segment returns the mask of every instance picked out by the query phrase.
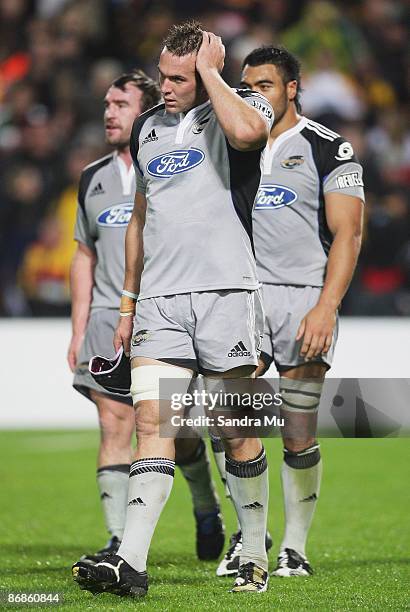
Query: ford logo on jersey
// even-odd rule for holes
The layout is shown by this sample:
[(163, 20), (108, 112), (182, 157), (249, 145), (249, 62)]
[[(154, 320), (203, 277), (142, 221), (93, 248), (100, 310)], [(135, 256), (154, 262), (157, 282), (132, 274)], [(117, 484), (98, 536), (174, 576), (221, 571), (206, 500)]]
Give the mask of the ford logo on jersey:
[(130, 220), (133, 208), (133, 203), (125, 203), (109, 207), (105, 209), (98, 215), (97, 220), (97, 225), (105, 227), (120, 227), (128, 225), (129, 220)]
[(192, 148), (188, 150), (178, 150), (163, 154), (154, 158), (148, 162), (147, 167), (148, 173), (153, 176), (163, 178), (168, 178), (176, 174), (188, 171), (197, 166), (202, 162), (205, 156), (203, 152), (198, 149)]
[(281, 185), (270, 184), (260, 185), (256, 198), (255, 210), (268, 209), (274, 209), (279, 208), (293, 204), (298, 199), (297, 193), (291, 189)]

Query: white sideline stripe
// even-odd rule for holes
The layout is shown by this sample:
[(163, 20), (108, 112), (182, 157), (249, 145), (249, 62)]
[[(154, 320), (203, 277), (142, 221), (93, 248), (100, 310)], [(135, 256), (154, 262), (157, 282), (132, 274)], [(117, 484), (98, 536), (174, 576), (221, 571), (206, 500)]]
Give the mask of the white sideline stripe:
[[(72, 375), (66, 362), (66, 352), (71, 336), (70, 319), (0, 319), (0, 336), (3, 347), (8, 347), (0, 355), (0, 364), (2, 391), (0, 413), (0, 429), (6, 433), (12, 430), (43, 430), (37, 434), (45, 436), (44, 430), (48, 430), (53, 437), (58, 429), (66, 435), (75, 436), (74, 429), (84, 434), (84, 430), (98, 432), (97, 412), (94, 405), (82, 395), (72, 389)], [(327, 378), (366, 378), (370, 380), (392, 379), (392, 391), (394, 380), (398, 378), (406, 379), (409, 375), (408, 347), (410, 343), (410, 317), (341, 317), (340, 332), (333, 366)], [(21, 368), (13, 366), (20, 363), (22, 345), (36, 357), (24, 373), (25, 387), (31, 391), (29, 401), (21, 393)], [(277, 379), (277, 373), (273, 364), (265, 377)], [(44, 376), (44, 363), (49, 373), (46, 386)], [(369, 401), (376, 401), (375, 392), (370, 392)], [(22, 441), (16, 443), (17, 450), (22, 448)], [(396, 356), (393, 361), (388, 355)]]

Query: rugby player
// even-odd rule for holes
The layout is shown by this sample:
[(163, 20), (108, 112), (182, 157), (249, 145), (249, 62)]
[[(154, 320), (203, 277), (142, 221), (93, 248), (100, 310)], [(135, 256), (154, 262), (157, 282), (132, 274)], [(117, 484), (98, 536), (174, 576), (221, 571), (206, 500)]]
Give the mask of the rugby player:
[[(119, 323), (114, 345), (131, 351), (132, 367), (131, 391), (136, 412), (137, 451), (131, 467), (125, 533), (118, 553), (93, 566), (78, 563), (73, 575), (82, 588), (95, 592), (111, 592), (121, 595), (144, 596), (148, 589), (146, 562), (153, 532), (172, 488), (175, 462), (174, 440), (158, 435), (164, 413), (159, 411), (159, 383), (161, 378), (179, 379), (187, 388), (194, 374), (200, 372), (207, 377), (244, 377), (252, 375), (258, 363), (258, 346), (261, 339), (263, 320), (252, 240), (251, 223), (252, 206), (260, 183), (260, 155), (266, 144), (272, 121), (272, 108), (260, 94), (232, 90), (220, 76), (224, 61), (224, 48), (220, 38), (202, 30), (195, 21), (170, 28), (159, 61), (160, 85), (164, 103), (145, 113), (134, 124), (130, 143), (137, 176), (137, 189), (134, 208), (126, 236), (126, 268)], [(232, 591), (262, 592), (266, 590), (268, 577), (265, 538), (268, 495), (268, 478), (265, 452), (258, 438), (225, 440), (227, 481), (242, 529), (243, 541), (239, 572)], [(133, 316), (138, 297), (133, 333)]]
[[(263, 94), (271, 103), (275, 117), (263, 161), (262, 182), (256, 198), (253, 219), (254, 236), (259, 278), (263, 284), (263, 298), (266, 315), (264, 338), (257, 376), (261, 376), (274, 363), (280, 375), (280, 389), (283, 399), (281, 414), (285, 419), (285, 427), (281, 430), (284, 447), (284, 459), (281, 471), (285, 513), (285, 529), (274, 576), (308, 576), (313, 573), (306, 555), (306, 542), (319, 494), (322, 471), (322, 461), (316, 435), (317, 412), (326, 371), (331, 367), (338, 331), (338, 309), (353, 275), (361, 245), (364, 193), (361, 167), (349, 142), (332, 130), (301, 115), (300, 93), (301, 89), (300, 65), (297, 59), (285, 49), (270, 46), (256, 49), (244, 59), (241, 86)], [(217, 571), (217, 575), (226, 575), (241, 547), (239, 532), (233, 536), (232, 545)]]
[[(75, 237), (78, 243), (71, 270), (72, 314), (72, 337), (68, 352), (68, 362), (74, 374), (73, 386), (97, 406), (101, 434), (98, 458), (97, 480), (106, 526), (110, 536), (109, 542), (100, 550), (93, 554), (84, 555), (80, 560), (95, 564), (106, 556), (117, 552), (124, 530), (130, 464), (132, 455), (131, 441), (135, 426), (132, 398), (109, 392), (96, 383), (88, 371), (88, 360), (95, 355), (112, 354), (112, 339), (118, 319), (118, 307), (124, 275), (124, 245), (126, 229), (131, 215), (135, 193), (135, 174), (129, 148), (129, 140), (134, 119), (160, 101), (159, 85), (141, 71), (137, 70), (117, 78), (106, 92), (104, 118), (106, 142), (114, 148), (114, 152), (86, 167), (81, 176)], [(204, 443), (196, 437), (178, 442), (177, 460), (191, 490), (197, 529), (197, 554), (200, 559), (217, 559), (223, 547), (224, 533)]]

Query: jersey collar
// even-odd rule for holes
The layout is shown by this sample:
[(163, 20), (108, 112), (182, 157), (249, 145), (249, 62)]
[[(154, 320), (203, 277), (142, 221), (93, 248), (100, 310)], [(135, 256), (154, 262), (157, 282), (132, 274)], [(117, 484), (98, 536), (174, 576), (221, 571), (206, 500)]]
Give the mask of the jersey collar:
[(272, 169), (272, 165), (274, 156), (281, 145), (287, 140), (304, 129), (308, 121), (307, 118), (302, 116), (298, 123), (293, 127), (280, 134), (273, 143), (272, 146), (266, 145), (264, 152), (263, 167), (263, 174), (271, 174)]
[(184, 135), (186, 130), (198, 113), (206, 107), (211, 104), (209, 99), (207, 101), (198, 106), (193, 108), (185, 115), (182, 113), (179, 114), (179, 118), (180, 122), (178, 127), (176, 136), (175, 140), (175, 144), (183, 144)]
[(133, 183), (135, 176), (134, 164), (132, 163), (129, 169), (123, 160), (122, 160), (117, 151), (113, 153), (114, 161), (116, 161), (119, 172), (122, 185), (122, 189), (123, 195), (131, 195), (132, 191)]

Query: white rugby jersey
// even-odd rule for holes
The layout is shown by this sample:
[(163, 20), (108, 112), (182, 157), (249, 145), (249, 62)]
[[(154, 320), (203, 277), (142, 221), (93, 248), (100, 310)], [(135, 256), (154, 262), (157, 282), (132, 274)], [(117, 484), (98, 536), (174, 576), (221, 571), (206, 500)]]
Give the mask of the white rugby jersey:
[(253, 216), (253, 228), (259, 280), (264, 283), (323, 287), (329, 250), (333, 238), (326, 221), (324, 193), (333, 192), (355, 196), (364, 200), (362, 168), (358, 162), (351, 145), (338, 134), (320, 124), (302, 117), (297, 125), (283, 133), (274, 141), (271, 149), (267, 146), (263, 155), (261, 184), (257, 194)]
[[(252, 207), (260, 182), (260, 161), (262, 149), (249, 152), (240, 152), (230, 147), (209, 100), (185, 114), (167, 114), (163, 103), (142, 114), (134, 123), (130, 145), (131, 153), (136, 166), (137, 190), (145, 195), (147, 202), (146, 220), (143, 234), (144, 246), (144, 264), (139, 299), (184, 293), (229, 289), (255, 290), (258, 286), (252, 236)], [(273, 118), (271, 106), (263, 96), (247, 90), (237, 90), (238, 94), (264, 116), (270, 128)]]
[(135, 193), (135, 174), (133, 165), (128, 169), (122, 159), (113, 153), (87, 166), (82, 173), (79, 186), (77, 217), (74, 235), (76, 240), (83, 243), (96, 253), (97, 259), (94, 274), (94, 282), (92, 303), (91, 308), (118, 308), (124, 277), (125, 255), (125, 233), (132, 213)]

